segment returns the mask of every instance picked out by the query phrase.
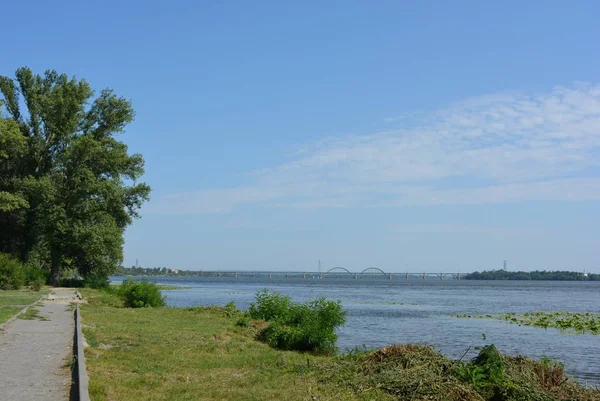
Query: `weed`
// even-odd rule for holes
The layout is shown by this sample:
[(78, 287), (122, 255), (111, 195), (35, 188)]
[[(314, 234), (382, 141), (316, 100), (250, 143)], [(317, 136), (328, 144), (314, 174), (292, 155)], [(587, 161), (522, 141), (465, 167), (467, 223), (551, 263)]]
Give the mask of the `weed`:
[(50, 320), (45, 317), (40, 315), (38, 310), (33, 308), (28, 308), (26, 311), (18, 316), (19, 319), (28, 320), (33, 320), (48, 321)]

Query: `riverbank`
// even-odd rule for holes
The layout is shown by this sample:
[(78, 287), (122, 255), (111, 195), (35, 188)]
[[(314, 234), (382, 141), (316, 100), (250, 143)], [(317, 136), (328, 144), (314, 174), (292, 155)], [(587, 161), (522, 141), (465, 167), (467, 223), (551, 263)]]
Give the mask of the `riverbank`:
[(429, 347), (410, 345), (387, 347), (378, 351), (354, 352), (338, 356), (323, 356), (275, 350), (255, 339), (256, 328), (236, 326), (237, 314), (230, 309), (220, 307), (140, 309), (121, 308), (117, 298), (109, 294), (91, 290), (82, 290), (87, 303), (82, 306), (84, 333), (89, 344), (86, 353), (92, 400), (196, 400), (200, 399), (261, 400), (477, 400), (493, 399), (487, 395), (497, 392), (522, 396), (522, 400), (542, 400), (563, 399), (600, 400), (600, 392), (586, 389), (565, 377), (559, 364), (549, 361), (538, 362), (525, 358), (498, 357), (494, 352), (480, 363), (459, 363), (443, 356)]

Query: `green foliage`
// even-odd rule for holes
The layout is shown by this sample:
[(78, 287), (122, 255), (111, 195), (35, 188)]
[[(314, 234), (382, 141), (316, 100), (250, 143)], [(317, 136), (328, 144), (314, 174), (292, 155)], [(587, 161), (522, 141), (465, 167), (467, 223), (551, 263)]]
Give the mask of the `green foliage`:
[(259, 338), (275, 348), (286, 350), (294, 350), (309, 351), (318, 350), (325, 351), (335, 349), (336, 336), (335, 329), (345, 323), (347, 312), (343, 311), (340, 302), (329, 301), (321, 297), (306, 303), (294, 303), (288, 297), (276, 292), (270, 293), (266, 289), (256, 294), (256, 301), (250, 305), (248, 313), (251, 318), (265, 320), (269, 322), (268, 326), (261, 331)]
[(65, 277), (59, 279), (59, 286), (61, 287), (76, 288), (83, 288), (84, 286), (84, 279), (83, 279), (79, 277)]
[(98, 289), (110, 290), (111, 289), (109, 277), (106, 276), (97, 272), (94, 272), (87, 275), (84, 280), (83, 286), (87, 288)]
[(14, 79), (0, 75), (0, 93), (3, 99), (0, 103), (9, 117), (3, 119), (0, 112), (0, 231), (0, 251), (14, 255), (24, 262), (35, 259), (38, 265), (51, 268), (51, 284), (58, 285), (60, 269), (75, 268), (80, 276), (84, 278), (91, 274), (106, 276), (114, 272), (122, 260), (123, 234), (126, 227), (137, 217), (140, 206), (148, 197), (150, 189), (146, 184), (137, 182), (143, 173), (144, 161), (139, 154), (129, 155), (127, 146), (116, 138), (134, 118), (134, 112), (129, 101), (116, 95), (108, 89), (102, 91), (96, 97), (88, 83), (51, 70), (42, 75), (34, 74), (29, 68), (21, 68), (16, 71)]
[(165, 298), (156, 284), (144, 280), (140, 281), (126, 280), (116, 290), (117, 295), (123, 300), (125, 307), (135, 308), (148, 307), (162, 307), (166, 305)]
[(505, 364), (501, 355), (495, 346), (492, 344), (481, 348), (479, 355), (470, 363), (459, 364), (456, 368), (456, 374), (462, 380), (470, 383), (475, 390), (487, 399), (501, 394), (514, 387), (506, 377), (505, 372)]
[(463, 279), (468, 280), (539, 280), (562, 281), (600, 281), (600, 274), (585, 274), (580, 272), (562, 271), (540, 271), (538, 270), (530, 272), (517, 271), (495, 270), (479, 272), (478, 271), (464, 275)]
[(29, 288), (34, 291), (39, 292), (45, 283), (46, 282), (44, 278), (39, 278), (34, 280), (29, 283)]
[(39, 291), (43, 285), (49, 281), (49, 275), (47, 271), (41, 269), (34, 266), (30, 264), (25, 265), (23, 270), (25, 279), (24, 283), (31, 289), (35, 291)]
[(292, 308), (292, 303), (290, 298), (277, 292), (269, 293), (267, 289), (257, 292), (255, 298), (255, 302), (251, 303), (248, 311), (251, 317), (255, 319), (259, 319), (267, 321), (273, 321), (277, 319), (282, 320), (287, 320)]
[(38, 310), (34, 308), (28, 308), (25, 312), (19, 315), (18, 318), (24, 320), (32, 320), (49, 321), (49, 319), (45, 317), (40, 315)]
[(249, 324), (250, 318), (248, 315), (242, 315), (236, 322), (236, 326), (243, 327), (249, 327), (250, 323)]
[(416, 400), (445, 401), (542, 401), (562, 400), (595, 401), (600, 399), (600, 391), (596, 390), (586, 389), (565, 375), (561, 365), (549, 360), (536, 361), (529, 358), (505, 356), (501, 355), (493, 344), (483, 347), (477, 357), (467, 362), (458, 362), (444, 356), (430, 346), (409, 344), (394, 345), (370, 352), (355, 352), (339, 355), (318, 367), (316, 372), (324, 383), (334, 382), (359, 394), (369, 389), (378, 388), (393, 396), (395, 400), (410, 401)]
[(20, 288), (25, 282), (25, 276), (22, 265), (8, 255), (0, 253), (0, 290), (15, 290)]
[(537, 312), (520, 314), (508, 313), (493, 315), (474, 315), (464, 314), (455, 316), (459, 318), (490, 318), (502, 320), (507, 322), (513, 324), (543, 328), (556, 328), (566, 333), (575, 334), (591, 334), (596, 335), (600, 334), (600, 313), (580, 312), (581, 313), (561, 311), (552, 312), (539, 311)]

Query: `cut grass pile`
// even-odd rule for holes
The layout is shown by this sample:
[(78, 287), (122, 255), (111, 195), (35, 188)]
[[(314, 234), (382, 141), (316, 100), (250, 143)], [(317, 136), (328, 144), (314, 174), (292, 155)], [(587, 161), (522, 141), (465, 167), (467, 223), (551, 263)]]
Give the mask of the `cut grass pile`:
[(492, 345), (475, 361), (457, 362), (440, 354), (431, 347), (422, 345), (396, 345), (373, 351), (353, 352), (336, 356), (328, 356), (276, 350), (256, 340), (256, 336), (268, 322), (252, 321), (245, 327), (235, 325), (241, 315), (233, 309), (221, 307), (189, 308), (122, 308), (119, 299), (112, 295), (92, 290), (81, 290), (88, 303), (82, 305), (84, 333), (89, 344), (86, 353), (92, 400), (286, 400), (449, 400), (514, 400), (529, 401), (578, 400), (585, 401), (600, 400), (600, 391), (585, 389), (564, 375), (561, 365), (548, 360), (536, 361), (527, 358), (502, 356)]
[(586, 389), (565, 375), (561, 364), (550, 360), (536, 361), (528, 358), (505, 356), (500, 354), (493, 345), (484, 347), (477, 358), (471, 361), (461, 362), (450, 359), (435, 351), (433, 347), (424, 345), (405, 344), (389, 346), (375, 351), (365, 352), (357, 352), (332, 358), (320, 367), (322, 381), (343, 385), (357, 393), (374, 388), (382, 389), (397, 400), (434, 401), (541, 401), (564, 400), (595, 401), (600, 400), (600, 390)]
[(49, 321), (49, 319), (45, 317), (40, 315), (38, 310), (34, 308), (28, 308), (25, 312), (18, 316), (18, 319), (27, 320), (32, 320)]
[(495, 315), (471, 315), (467, 314), (454, 316), (460, 318), (488, 318), (502, 320), (514, 324), (544, 328), (553, 328), (558, 329), (566, 333), (577, 334), (591, 334), (596, 335), (600, 334), (600, 313), (580, 313), (559, 311), (557, 312), (549, 312), (542, 311), (538, 312), (521, 314), (508, 313)]
[(48, 291), (38, 292), (23, 290), (0, 290), (0, 324), (3, 323), (15, 314), (27, 306), (30, 305), (43, 296)]

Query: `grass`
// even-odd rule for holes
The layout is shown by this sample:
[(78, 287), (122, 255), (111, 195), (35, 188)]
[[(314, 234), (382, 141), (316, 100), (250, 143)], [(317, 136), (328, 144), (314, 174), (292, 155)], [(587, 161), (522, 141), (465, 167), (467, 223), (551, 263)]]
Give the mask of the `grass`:
[(375, 351), (356, 352), (330, 359), (321, 369), (322, 381), (342, 384), (358, 393), (373, 388), (383, 389), (397, 400), (468, 401), (543, 401), (562, 400), (595, 401), (600, 400), (600, 390), (586, 389), (564, 375), (563, 366), (555, 361), (549, 360), (536, 361), (529, 358), (500, 355), (493, 345), (484, 347), (478, 357), (471, 361), (461, 362), (450, 359), (434, 350), (432, 346), (409, 344), (389, 346)]
[[(86, 360), (90, 381), (90, 393), (92, 400), (287, 400), (349, 400), (390, 399), (382, 391), (375, 389), (359, 395), (335, 383), (321, 384), (312, 369), (300, 374), (297, 369), (306, 370), (327, 358), (294, 352), (277, 351), (255, 340), (252, 329), (235, 326), (236, 316), (232, 316), (228, 309), (219, 307), (182, 309), (178, 308), (116, 308), (117, 301), (92, 290), (86, 290), (83, 295), (88, 297), (88, 303), (82, 306), (84, 335), (90, 346), (86, 350)], [(100, 299), (110, 302), (105, 305)]]
[(502, 320), (514, 324), (544, 328), (554, 328), (570, 334), (591, 334), (596, 335), (600, 334), (600, 313), (582, 313), (558, 311), (559, 312), (547, 312), (541, 311), (539, 312), (520, 314), (509, 313), (494, 315), (458, 315), (455, 317), (464, 318), (489, 318)]
[(0, 324), (3, 323), (15, 314), (27, 306), (30, 305), (47, 293), (47, 291), (37, 292), (25, 290), (4, 290), (0, 292)]
[(430, 347), (421, 345), (396, 345), (373, 351), (355, 351), (336, 356), (328, 356), (276, 350), (256, 340), (256, 335), (267, 322), (249, 320), (248, 325), (235, 326), (241, 315), (231, 308), (217, 307), (191, 308), (123, 308), (120, 300), (113, 295), (85, 288), (82, 292), (87, 302), (82, 305), (84, 334), (90, 346), (85, 350), (92, 400), (156, 401), (161, 400), (396, 400), (517, 400), (530, 401), (572, 400), (591, 401), (600, 399), (600, 391), (585, 389), (564, 375), (561, 365), (550, 360), (536, 361), (527, 358), (503, 356), (490, 347), (492, 359), (488, 357), (475, 361), (459, 362), (446, 357)]
[(33, 320), (48, 321), (50, 320), (45, 317), (40, 315), (38, 310), (34, 308), (28, 308), (25, 312), (18, 316), (18, 319), (27, 320)]

